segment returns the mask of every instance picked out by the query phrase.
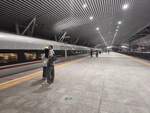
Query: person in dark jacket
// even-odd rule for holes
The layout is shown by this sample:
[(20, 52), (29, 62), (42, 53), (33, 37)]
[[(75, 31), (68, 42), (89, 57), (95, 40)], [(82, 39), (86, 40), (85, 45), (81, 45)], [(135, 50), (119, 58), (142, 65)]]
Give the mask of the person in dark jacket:
[(49, 47), (49, 58), (47, 68), (48, 66), (48, 71), (47, 82), (50, 84), (54, 82), (54, 78), (55, 74), (54, 65), (55, 58), (53, 57), (55, 57), (55, 53), (53, 49), (53, 47), (51, 44)]
[(48, 57), (47, 60), (45, 56), (46, 52), (47, 51), (45, 50), (49, 48), (46, 48), (45, 47), (44, 52), (41, 56), (41, 57), (43, 64), (43, 73), (42, 80), (46, 80), (46, 71), (47, 65), (47, 61)]

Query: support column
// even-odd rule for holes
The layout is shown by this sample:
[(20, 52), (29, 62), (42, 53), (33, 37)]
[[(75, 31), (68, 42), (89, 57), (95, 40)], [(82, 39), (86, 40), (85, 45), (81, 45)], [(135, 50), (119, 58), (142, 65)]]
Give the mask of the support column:
[(19, 26), (16, 22), (16, 32), (18, 36), (20, 33)]
[(79, 38), (77, 38), (74, 43), (75, 44), (77, 44), (79, 42)]
[(68, 32), (64, 32), (63, 36), (59, 39), (59, 42), (63, 42), (64, 39), (67, 33)]
[(67, 49), (65, 49), (65, 57), (66, 59), (68, 55), (67, 54)]

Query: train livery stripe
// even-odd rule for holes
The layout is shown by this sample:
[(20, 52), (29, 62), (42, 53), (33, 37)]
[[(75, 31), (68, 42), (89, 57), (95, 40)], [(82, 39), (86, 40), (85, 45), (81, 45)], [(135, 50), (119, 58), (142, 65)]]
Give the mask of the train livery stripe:
[(0, 70), (8, 69), (17, 67), (22, 66), (31, 65), (32, 64), (41, 63), (41, 59), (40, 61), (37, 61), (25, 63), (17, 64), (5, 66), (0, 67)]

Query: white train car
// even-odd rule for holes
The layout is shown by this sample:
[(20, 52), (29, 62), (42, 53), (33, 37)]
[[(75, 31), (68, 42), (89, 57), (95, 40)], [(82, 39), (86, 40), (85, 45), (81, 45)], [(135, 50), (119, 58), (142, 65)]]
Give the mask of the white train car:
[(41, 39), (39, 39), (31, 37), (16, 35), (13, 34), (3, 33), (1, 31), (0, 36), (0, 49), (3, 50), (1, 49), (10, 50), (41, 50), (47, 46), (52, 45), (53, 45), (55, 50), (66, 50), (64, 49), (71, 50), (89, 50), (89, 48), (88, 47), (80, 46), (79, 46), (68, 44), (52, 41)]
[[(61, 59), (63, 59), (64, 56), (66, 59), (73, 56), (74, 57), (85, 54), (85, 55), (89, 53), (90, 49), (90, 48), (82, 46), (78, 46), (69, 44), (52, 41), (30, 37), (23, 36), (6, 33), (0, 33), (0, 77), (7, 75), (24, 71), (32, 69), (41, 67), (41, 55), (43, 52), (44, 48), (50, 46), (48, 45), (53, 45), (54, 49), (55, 52), (58, 60)], [(70, 57), (67, 57), (68, 56)]]

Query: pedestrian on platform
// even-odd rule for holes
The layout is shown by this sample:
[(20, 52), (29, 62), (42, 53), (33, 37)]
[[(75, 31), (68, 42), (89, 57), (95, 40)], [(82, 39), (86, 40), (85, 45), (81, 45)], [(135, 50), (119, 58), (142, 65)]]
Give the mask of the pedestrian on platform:
[(93, 50), (91, 48), (90, 53), (91, 57), (93, 57)]
[(50, 84), (54, 82), (55, 71), (54, 66), (54, 61), (56, 60), (55, 53), (53, 49), (53, 47), (51, 44), (49, 47), (49, 54), (48, 67), (47, 65), (48, 69), (47, 67), (48, 71), (47, 82)]
[(50, 45), (50, 46), (44, 49), (44, 55), (42, 56), (43, 64), (43, 80), (46, 80), (47, 78), (47, 83), (50, 84), (54, 82), (54, 63), (55, 57), (54, 59), (55, 55), (54, 50), (53, 51), (53, 46)]
[(43, 73), (42, 80), (46, 80), (47, 75), (46, 77), (46, 71), (48, 59), (48, 56), (46, 59), (47, 54), (46, 56), (48, 48), (47, 46), (45, 49), (44, 47), (44, 52), (41, 56), (41, 57), (43, 64)]
[(102, 53), (101, 49), (99, 52), (100, 56)]
[(96, 52), (96, 57), (98, 58), (99, 53), (97, 49)]
[(109, 48), (107, 51), (108, 55), (110, 52)]

